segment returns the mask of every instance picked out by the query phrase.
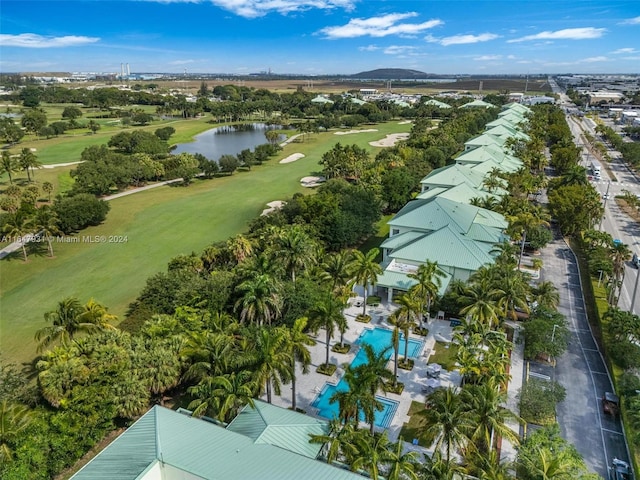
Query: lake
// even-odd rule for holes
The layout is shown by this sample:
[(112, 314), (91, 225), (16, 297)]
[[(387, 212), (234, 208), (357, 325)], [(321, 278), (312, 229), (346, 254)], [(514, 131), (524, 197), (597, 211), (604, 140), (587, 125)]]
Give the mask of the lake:
[[(236, 155), (245, 149), (253, 149), (257, 146), (263, 144), (268, 143), (264, 133), (269, 130), (282, 129), (282, 125), (270, 125), (262, 123), (252, 123), (217, 127), (202, 133), (196, 136), (194, 141), (189, 143), (178, 144), (172, 153), (177, 154), (186, 152), (192, 154), (199, 153), (211, 160), (217, 161), (223, 155)], [(280, 141), (284, 140), (287, 136), (281, 135)]]

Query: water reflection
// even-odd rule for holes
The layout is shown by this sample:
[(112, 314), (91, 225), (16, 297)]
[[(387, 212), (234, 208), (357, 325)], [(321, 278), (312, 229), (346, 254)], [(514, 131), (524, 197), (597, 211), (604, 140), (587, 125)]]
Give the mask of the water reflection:
[[(199, 153), (211, 160), (217, 161), (223, 155), (236, 155), (245, 149), (253, 149), (257, 146), (268, 142), (264, 134), (269, 130), (282, 129), (282, 125), (275, 125), (260, 123), (249, 123), (245, 124), (230, 125), (213, 128), (196, 136), (194, 141), (189, 143), (178, 144), (175, 148), (172, 153), (176, 154), (185, 152), (193, 154)], [(280, 135), (279, 141), (282, 141), (287, 137), (284, 135)]]

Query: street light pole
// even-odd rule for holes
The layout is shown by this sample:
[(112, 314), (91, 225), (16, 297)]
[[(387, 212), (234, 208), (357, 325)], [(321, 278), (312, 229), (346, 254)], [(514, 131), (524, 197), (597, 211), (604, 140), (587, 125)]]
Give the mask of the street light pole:
[(635, 300), (636, 300), (637, 293), (640, 277), (640, 269), (638, 269), (638, 273), (636, 277), (631, 303), (630, 309), (630, 313), (634, 313)]
[(604, 197), (603, 210), (603, 215), (600, 222), (599, 229), (600, 231), (602, 228), (602, 222), (604, 218), (604, 211), (606, 210), (606, 206), (609, 194), (609, 190), (611, 183), (611, 181), (609, 180), (607, 185), (607, 189)]

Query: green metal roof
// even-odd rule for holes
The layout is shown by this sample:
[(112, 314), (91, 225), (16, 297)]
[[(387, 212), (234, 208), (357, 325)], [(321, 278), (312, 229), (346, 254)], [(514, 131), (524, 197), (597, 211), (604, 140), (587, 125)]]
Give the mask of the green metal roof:
[(427, 259), (431, 261), (436, 261), (440, 266), (466, 270), (475, 271), (483, 265), (493, 263), (494, 259), (489, 253), (495, 246), (481, 243), (465, 237), (450, 226), (446, 226), (419, 239), (403, 248), (393, 251), (389, 256), (397, 261), (423, 262)]
[(506, 153), (500, 148), (495, 145), (484, 145), (464, 152), (454, 159), (457, 162), (461, 162), (462, 164), (471, 163), (480, 163), (489, 160), (494, 160), (501, 162), (508, 159), (521, 164), (521, 161), (515, 157)]
[(309, 443), (309, 434), (326, 435), (329, 430), (327, 422), (304, 415), (300, 413), (274, 406), (265, 402), (255, 401), (255, 408), (246, 405), (238, 416), (227, 426), (227, 430), (241, 434), (252, 439), (256, 443), (263, 443), (273, 445), (315, 459), (321, 450), (322, 445)]
[(509, 122), (517, 124), (522, 123), (526, 123), (527, 119), (522, 115), (521, 115), (516, 112), (510, 110), (508, 111), (503, 111), (498, 114), (499, 118), (503, 118), (509, 121)]
[(481, 187), (484, 180), (484, 176), (477, 172), (472, 171), (471, 166), (452, 164), (432, 171), (427, 176), (422, 179), (420, 183), (424, 185), (445, 186), (454, 186), (465, 182), (476, 188)]
[(513, 127), (506, 125), (500, 125), (488, 128), (485, 132), (486, 133), (499, 136), (506, 138), (512, 138), (525, 140), (529, 140), (530, 138), (528, 135), (518, 130)]
[(449, 225), (462, 234), (466, 234), (469, 230), (473, 223), (480, 223), (491, 227), (506, 228), (507, 223), (503, 216), (495, 212), (485, 209), (440, 197), (426, 199), (417, 199), (410, 202), (397, 213), (388, 223), (391, 227), (396, 226), (424, 232), (437, 230)]
[(429, 105), (436, 106), (440, 108), (448, 109), (452, 108), (451, 106), (443, 102), (434, 99), (430, 99), (422, 103), (425, 105)]
[(319, 95), (317, 96), (311, 100), (311, 102), (318, 103), (324, 103), (333, 104), (334, 102), (328, 98), (322, 95)]
[(486, 133), (471, 139), (464, 143), (465, 147), (470, 146), (474, 147), (479, 147), (485, 145), (496, 145), (502, 148), (506, 142), (506, 139), (498, 136), (487, 133)]
[(435, 189), (430, 189), (422, 193), (417, 196), (418, 199), (426, 199), (437, 196), (457, 202), (461, 203), (470, 204), (472, 199), (477, 198), (493, 197), (497, 199), (497, 196), (486, 191), (475, 188), (466, 183), (463, 183), (458, 185), (444, 189), (445, 188)]
[[(503, 161), (505, 162), (498, 162), (494, 160), (487, 160), (487, 161), (479, 163), (472, 165), (472, 169), (477, 172), (483, 175), (483, 179), (488, 174), (495, 168), (502, 172), (515, 172), (523, 166), (512, 162)], [(508, 193), (508, 191), (500, 188), (500, 195), (504, 195)]]
[(519, 103), (513, 102), (506, 104), (503, 106), (503, 110), (510, 111), (515, 111), (521, 114), (527, 114), (532, 112), (532, 110), (528, 107)]
[(486, 124), (485, 127), (488, 128), (503, 125), (513, 128), (519, 129), (519, 124), (525, 120), (518, 120), (516, 121), (512, 118), (507, 118), (503, 116), (496, 119)]
[(473, 101), (465, 104), (460, 107), (461, 108), (473, 108), (477, 107), (484, 108), (495, 108), (496, 106), (490, 103), (486, 102), (482, 100), (475, 100)]
[[(393, 288), (399, 290), (407, 291), (418, 282), (415, 279), (409, 278), (406, 273), (398, 272), (391, 270), (384, 270), (382, 274), (378, 278), (376, 284), (383, 287)], [(440, 270), (443, 275), (440, 279), (441, 283), (438, 293), (440, 295), (444, 295), (452, 278), (452, 276)]]
[(392, 249), (399, 248), (415, 240), (420, 237), (426, 234), (423, 232), (414, 231), (410, 231), (400, 234), (394, 235), (388, 238), (381, 243), (381, 248), (387, 248)]
[(342, 480), (363, 479), (360, 475), (350, 472), (267, 443), (256, 443), (253, 439), (203, 420), (191, 417), (160, 406), (156, 405), (71, 478), (75, 480), (128, 480), (145, 479), (145, 471), (153, 470), (153, 479), (163, 478), (162, 469), (166, 465), (189, 474), (189, 478), (199, 477), (208, 480), (297, 480), (301, 478), (308, 480), (320, 480), (331, 479)]

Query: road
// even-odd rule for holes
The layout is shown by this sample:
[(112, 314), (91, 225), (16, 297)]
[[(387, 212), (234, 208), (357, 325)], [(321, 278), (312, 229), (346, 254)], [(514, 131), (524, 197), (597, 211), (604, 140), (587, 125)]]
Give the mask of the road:
[(605, 391), (612, 391), (612, 384), (604, 361), (599, 351), (588, 324), (576, 258), (559, 234), (555, 240), (542, 250), (541, 257), (543, 261), (542, 280), (552, 281), (558, 289), (560, 297), (559, 311), (567, 320), (570, 333), (570, 339), (567, 351), (557, 360), (555, 369), (545, 365), (531, 363), (529, 367), (531, 375), (541, 377), (548, 376), (566, 388), (566, 399), (557, 406), (557, 418), (563, 437), (576, 447), (590, 470), (607, 479), (607, 468), (613, 458), (617, 458), (628, 461), (627, 449), (620, 420), (603, 414), (600, 401)]

